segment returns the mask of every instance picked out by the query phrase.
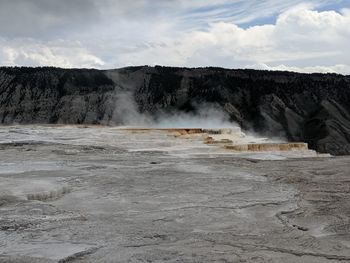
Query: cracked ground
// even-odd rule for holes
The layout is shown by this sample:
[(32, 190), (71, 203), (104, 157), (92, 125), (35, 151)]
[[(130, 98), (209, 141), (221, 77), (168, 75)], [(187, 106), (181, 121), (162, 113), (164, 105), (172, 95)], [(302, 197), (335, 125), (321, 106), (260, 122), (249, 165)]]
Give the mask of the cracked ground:
[(287, 262), (350, 262), (350, 161), (350, 157), (314, 158), (289, 158), (280, 154), (269, 155), (264, 158), (256, 154), (233, 154), (218, 147), (205, 145), (201, 140), (177, 138), (162, 132), (129, 132), (112, 128), (56, 126), (14, 126), (0, 128), (0, 262), (12, 263), (73, 262)]

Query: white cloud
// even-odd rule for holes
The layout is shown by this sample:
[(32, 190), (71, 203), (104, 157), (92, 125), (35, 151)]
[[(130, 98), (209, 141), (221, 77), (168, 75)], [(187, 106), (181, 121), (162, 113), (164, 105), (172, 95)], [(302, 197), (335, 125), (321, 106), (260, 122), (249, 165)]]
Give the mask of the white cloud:
[(102, 60), (94, 55), (85, 48), (83, 48), (79, 42), (72, 42), (60, 40), (58, 41), (45, 43), (36, 41), (32, 39), (18, 39), (12, 40), (0, 39), (0, 60), (2, 65), (9, 66), (21, 65), (26, 66), (53, 66), (69, 68), (76, 67), (85, 67), (89, 68), (96, 67), (101, 67), (105, 64)]
[(281, 64), (277, 66), (270, 66), (266, 64), (262, 63), (258, 64), (250, 65), (248, 65), (243, 68), (245, 68), (256, 69), (278, 71), (287, 71), (305, 73), (332, 73), (345, 74), (349, 74), (350, 72), (350, 67), (349, 65), (339, 64), (331, 66), (316, 66), (302, 67), (288, 66)]
[(130, 55), (119, 54), (116, 58), (120, 64), (156, 64), (183, 66), (213, 66), (236, 67), (247, 67), (247, 65), (267, 65), (271, 69), (290, 69), (303, 72), (321, 71), (325, 72), (337, 72), (350, 74), (350, 53), (348, 49), (350, 45), (350, 11), (344, 10), (341, 14), (334, 11), (320, 12), (311, 10), (309, 5), (299, 5), (279, 15), (275, 24), (271, 25), (256, 26), (245, 29), (231, 23), (224, 22), (212, 23), (207, 31), (197, 31), (178, 34), (172, 37), (166, 37), (153, 44), (137, 50)]
[[(65, 67), (86, 67), (109, 68), (133, 65), (152, 65), (156, 64), (176, 66), (216, 66), (232, 68), (250, 67), (277, 70), (290, 70), (304, 72), (337, 72), (350, 75), (350, 53), (347, 49), (350, 45), (350, 9), (343, 9), (340, 13), (333, 11), (318, 11), (312, 10), (325, 4), (338, 2), (342, 0), (308, 0), (308, 4), (303, 4), (303, 0), (280, 1), (276, 0), (208, 0), (198, 1), (176, 0), (137, 0), (129, 2), (118, 0), (89, 0), (88, 15), (80, 14), (80, 20), (84, 19), (89, 20), (89, 14), (95, 23), (88, 23), (88, 26), (67, 27), (66, 19), (61, 19), (60, 14), (52, 21), (60, 21), (48, 28), (54, 33), (37, 37), (38, 32), (29, 38), (23, 38), (18, 35), (0, 38), (0, 65), (51, 65)], [(279, 13), (275, 23), (244, 28), (240, 23), (270, 16)], [(65, 33), (56, 35), (64, 40), (52, 38), (55, 32)], [(92, 7), (96, 7), (98, 15), (92, 12)], [(30, 18), (42, 16), (32, 14)], [(33, 6), (36, 1), (28, 0)], [(70, 2), (65, 0), (65, 8)], [(38, 20), (34, 25), (42, 23)], [(56, 13), (51, 10), (48, 14)], [(45, 10), (51, 8), (49, 4)], [(59, 5), (63, 11), (67, 10)], [(18, 22), (17, 25), (26, 26)], [(53, 31), (57, 26), (59, 30)], [(36, 9), (41, 9), (35, 4)]]

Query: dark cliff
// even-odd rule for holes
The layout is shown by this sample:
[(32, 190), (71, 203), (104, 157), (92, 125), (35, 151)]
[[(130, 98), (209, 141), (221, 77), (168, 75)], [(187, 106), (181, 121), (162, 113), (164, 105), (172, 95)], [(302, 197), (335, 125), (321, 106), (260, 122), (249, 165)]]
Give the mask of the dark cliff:
[(109, 124), (115, 113), (118, 94), (125, 93), (132, 94), (141, 112), (155, 114), (159, 111), (192, 111), (194, 104), (209, 103), (220, 105), (230, 116), (232, 120), (237, 122), (245, 129), (253, 129), (258, 132), (268, 135), (286, 136), (290, 141), (304, 141), (309, 143), (310, 147), (321, 152), (329, 152), (333, 154), (350, 154), (350, 77), (333, 74), (305, 74), (248, 70), (230, 70), (218, 68), (202, 68), (194, 69), (159, 67), (135, 67), (113, 70), (73, 69), (46, 68), (0, 68), (0, 123), (5, 124), (19, 123), (23, 124), (46, 123)]

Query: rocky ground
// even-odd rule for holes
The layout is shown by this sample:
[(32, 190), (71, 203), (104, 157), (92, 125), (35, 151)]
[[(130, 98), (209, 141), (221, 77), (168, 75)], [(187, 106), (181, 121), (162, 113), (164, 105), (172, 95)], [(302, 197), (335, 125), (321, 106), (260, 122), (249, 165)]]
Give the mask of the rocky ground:
[(235, 154), (217, 146), (203, 144), (202, 140), (176, 138), (165, 132), (133, 132), (112, 128), (14, 126), (0, 128), (0, 262), (76, 262), (293, 262), (350, 262), (350, 190), (350, 157), (337, 157), (307, 158), (301, 154), (295, 158), (279, 153), (269, 153)]

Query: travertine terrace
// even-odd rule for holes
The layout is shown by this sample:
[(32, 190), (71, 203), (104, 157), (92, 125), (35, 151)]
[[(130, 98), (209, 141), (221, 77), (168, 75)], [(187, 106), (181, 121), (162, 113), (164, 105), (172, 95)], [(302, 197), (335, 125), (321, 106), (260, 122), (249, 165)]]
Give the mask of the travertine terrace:
[(160, 131), (167, 132), (174, 135), (175, 137), (179, 137), (187, 139), (196, 139), (203, 140), (204, 143), (210, 145), (222, 145), (223, 149), (230, 150), (237, 152), (271, 152), (275, 153), (286, 152), (299, 152), (299, 157), (305, 154), (314, 154), (314, 156), (330, 156), (326, 154), (321, 155), (309, 149), (307, 143), (297, 142), (284, 142), (280, 140), (271, 140), (267, 138), (263, 138), (254, 136), (248, 136), (244, 133), (243, 133), (239, 127), (232, 127), (228, 128), (205, 129), (201, 128), (126, 128), (125, 131), (134, 132), (145, 132)]
[[(182, 129), (134, 129), (87, 126), (9, 126), (0, 128), (0, 263), (38, 263), (71, 262), (78, 263), (101, 262), (257, 262), (292, 263), (296, 262), (319, 263), (350, 262), (350, 246), (349, 175), (350, 157), (319, 157), (315, 152), (303, 149), (288, 151), (238, 151), (225, 149), (225, 145), (236, 145), (231, 131), (222, 131)], [(240, 138), (247, 144), (270, 143), (267, 139), (248, 137)], [(232, 140), (227, 144), (206, 144), (207, 136), (217, 140)]]

